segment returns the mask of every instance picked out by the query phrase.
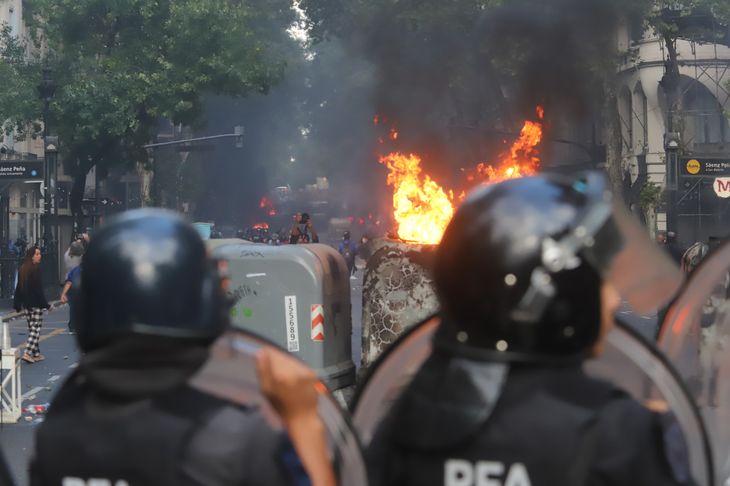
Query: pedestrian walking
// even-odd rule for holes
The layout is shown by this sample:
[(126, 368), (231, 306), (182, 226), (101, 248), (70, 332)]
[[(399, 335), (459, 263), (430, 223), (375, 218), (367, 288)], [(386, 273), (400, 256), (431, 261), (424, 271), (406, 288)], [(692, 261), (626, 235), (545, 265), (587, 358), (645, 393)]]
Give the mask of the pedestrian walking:
[(43, 321), (43, 312), (50, 307), (44, 293), (40, 264), (42, 256), (39, 246), (31, 246), (27, 251), (19, 273), (18, 283), (15, 290), (14, 301), (14, 309), (19, 312), (25, 310), (29, 330), (26, 348), (22, 359), (29, 363), (34, 363), (45, 359), (39, 348), (40, 334)]

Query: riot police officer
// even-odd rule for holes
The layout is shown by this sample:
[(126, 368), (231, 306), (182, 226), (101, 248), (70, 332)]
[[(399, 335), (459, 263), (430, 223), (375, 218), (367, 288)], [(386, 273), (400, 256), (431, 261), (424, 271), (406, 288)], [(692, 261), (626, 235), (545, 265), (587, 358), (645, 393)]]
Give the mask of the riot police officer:
[(265, 349), (257, 356), (261, 386), (287, 426), (288, 434), (275, 431), (258, 411), (203, 393), (188, 382), (207, 359), (211, 342), (227, 328), (228, 305), (215, 262), (208, 258), (204, 244), (195, 229), (171, 213), (153, 210), (141, 210), (127, 213), (99, 231), (90, 244), (83, 263), (74, 308), (78, 345), (84, 353), (78, 366), (53, 401), (46, 419), (38, 429), (34, 458), (31, 465), (31, 485), (173, 485), (310, 484), (334, 484), (327, 453), (323, 426), (318, 416), (314, 374), (286, 356)]
[(379, 426), (367, 452), (372, 485), (476, 485), (544, 486), (565, 485), (669, 485), (692, 484), (686, 451), (673, 421), (647, 409), (614, 385), (588, 376), (581, 366), (586, 359), (600, 354), (623, 292), (636, 308), (659, 305), (681, 282), (667, 257), (640, 238), (642, 231), (611, 203), (606, 178), (594, 172), (576, 178), (554, 175), (525, 178), (478, 189), (460, 206), (444, 234), (436, 255), (434, 277), (441, 308), (440, 323), (433, 340), (433, 351)]

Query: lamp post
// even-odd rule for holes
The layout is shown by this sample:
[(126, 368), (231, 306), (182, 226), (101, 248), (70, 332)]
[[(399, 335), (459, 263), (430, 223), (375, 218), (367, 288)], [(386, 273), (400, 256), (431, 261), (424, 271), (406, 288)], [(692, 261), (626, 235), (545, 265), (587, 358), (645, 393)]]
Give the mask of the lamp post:
[(58, 150), (58, 138), (49, 136), (49, 115), (50, 105), (56, 89), (56, 85), (52, 78), (52, 70), (47, 67), (42, 70), (42, 81), (37, 87), (40, 98), (44, 103), (43, 114), (44, 162), (44, 183), (43, 198), (44, 202), (43, 215), (43, 250), (46, 255), (47, 281), (58, 280), (58, 267), (57, 263), (58, 249), (52, 250), (53, 246), (57, 246), (57, 237), (54, 233), (52, 221), (53, 217), (56, 182), (55, 178), (56, 158)]
[(678, 157), (680, 146), (680, 138), (679, 133), (673, 132), (665, 133), (666, 175), (666, 193), (667, 201), (666, 205), (667, 231), (676, 233), (677, 229), (677, 210), (676, 206), (678, 186), (679, 167), (678, 166)]
[[(43, 238), (45, 246), (47, 246), (52, 235), (51, 220), (52, 206), (50, 190), (51, 184), (51, 158), (55, 162), (55, 157), (48, 153), (48, 145), (49, 128), (48, 124), (50, 103), (52, 101), (56, 88), (56, 86), (51, 76), (52, 72), (50, 68), (47, 67), (42, 70), (42, 79), (37, 88), (40, 96), (44, 103), (43, 116), (43, 133), (45, 150), (44, 151), (44, 186), (43, 197), (44, 201), (43, 222)], [(57, 152), (57, 142), (54, 147)]]

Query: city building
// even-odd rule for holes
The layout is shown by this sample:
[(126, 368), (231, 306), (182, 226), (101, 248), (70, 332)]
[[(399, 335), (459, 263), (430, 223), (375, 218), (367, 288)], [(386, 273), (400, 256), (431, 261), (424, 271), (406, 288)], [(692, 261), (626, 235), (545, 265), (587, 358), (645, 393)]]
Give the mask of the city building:
[(727, 117), (730, 107), (730, 47), (693, 36), (676, 40), (677, 62), (680, 77), (679, 98), (675, 106), (674, 127), (670, 126), (670, 104), (664, 76), (670, 66), (668, 49), (663, 40), (650, 29), (632, 39), (629, 27), (619, 33), (619, 50), (623, 54), (618, 73), (620, 83), (617, 97), (621, 144), (621, 170), (626, 188), (625, 197), (631, 205), (641, 207), (652, 232), (657, 230), (675, 232), (679, 242), (685, 246), (714, 237), (730, 236), (730, 123)]

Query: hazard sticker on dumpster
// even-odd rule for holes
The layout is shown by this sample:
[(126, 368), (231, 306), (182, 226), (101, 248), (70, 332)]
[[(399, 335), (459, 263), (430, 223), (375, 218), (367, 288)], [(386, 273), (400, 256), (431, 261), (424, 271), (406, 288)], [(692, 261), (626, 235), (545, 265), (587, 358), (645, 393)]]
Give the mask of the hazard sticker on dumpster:
[(285, 296), (286, 325), (287, 341), (287, 350), (290, 352), (299, 352), (298, 320), (297, 319), (297, 309), (296, 296)]
[(312, 304), (311, 307), (311, 339), (316, 342), (324, 342), (324, 313), (322, 304)]

